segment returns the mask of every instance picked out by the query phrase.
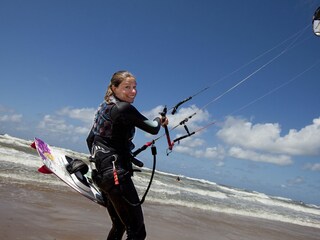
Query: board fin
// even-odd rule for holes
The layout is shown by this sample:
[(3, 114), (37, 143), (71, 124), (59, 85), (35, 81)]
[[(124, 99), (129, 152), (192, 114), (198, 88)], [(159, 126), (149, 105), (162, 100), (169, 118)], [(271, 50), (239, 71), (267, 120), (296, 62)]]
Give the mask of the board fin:
[(44, 165), (42, 166), (39, 168), (38, 167), (38, 172), (45, 174), (49, 174), (54, 173)]
[(36, 146), (35, 142), (32, 142), (31, 146), (30, 144), (31, 148), (36, 149)]

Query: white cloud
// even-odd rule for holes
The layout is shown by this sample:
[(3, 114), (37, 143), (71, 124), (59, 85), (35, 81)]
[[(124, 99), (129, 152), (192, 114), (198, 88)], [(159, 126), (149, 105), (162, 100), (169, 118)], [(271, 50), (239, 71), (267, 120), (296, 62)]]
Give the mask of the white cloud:
[(45, 115), (41, 122), (39, 123), (38, 127), (44, 129), (45, 129), (48, 131), (56, 133), (68, 133), (70, 130), (70, 125), (68, 128), (68, 126), (63, 119), (60, 119), (56, 117), (49, 115)]
[(320, 171), (320, 163), (312, 163), (314, 164), (309, 163), (305, 165), (304, 168), (312, 171)]
[(224, 149), (220, 146), (216, 147), (198, 148), (191, 148), (187, 146), (183, 145), (178, 145), (174, 147), (174, 151), (177, 152), (185, 154), (198, 158), (205, 158), (215, 160), (219, 160), (223, 159), (224, 155)]
[(262, 124), (254, 124), (243, 119), (228, 117), (221, 130), (216, 135), (228, 145), (241, 147), (244, 149), (259, 151), (264, 151), (273, 154), (296, 155), (320, 155), (320, 118), (314, 119), (312, 124), (305, 127), (300, 130), (296, 130), (294, 129), (290, 130), (288, 134), (284, 136), (280, 136), (281, 130), (280, 125), (268, 123)]
[(219, 160), (223, 159), (225, 155), (225, 151), (223, 147), (219, 145), (214, 147), (208, 147), (204, 139), (192, 137), (183, 139), (181, 143), (182, 144), (175, 144), (174, 149), (175, 152), (177, 152), (185, 154), (198, 158), (204, 158), (216, 160), (219, 159)]
[(6, 122), (17, 123), (22, 121), (22, 114), (6, 114), (4, 115), (0, 115), (0, 122)]
[(67, 123), (66, 120), (58, 116), (46, 115), (39, 124), (38, 127), (52, 133), (54, 133), (66, 135), (75, 136), (78, 134), (83, 135), (88, 133), (89, 132), (89, 128), (85, 126), (77, 126), (73, 124)]
[(261, 150), (269, 148), (272, 143), (279, 137), (280, 132), (280, 128), (278, 124), (258, 124), (254, 125), (250, 122), (246, 121), (245, 119), (241, 119), (232, 117), (228, 117), (223, 125), (222, 129), (218, 131), (217, 136), (221, 139), (227, 144), (239, 146), (252, 149), (257, 149)]
[(279, 148), (276, 150), (289, 153), (293, 155), (320, 155), (320, 118), (317, 119), (314, 119), (312, 124), (305, 127), (300, 130), (291, 129), (287, 135), (283, 137), (276, 140), (275, 145)]
[[(174, 145), (174, 151), (177, 152), (193, 156), (197, 157), (196, 149), (197, 149), (204, 144), (204, 140), (199, 138), (191, 137), (187, 137), (180, 142), (182, 143), (176, 142)], [(179, 136), (180, 135), (176, 136), (179, 137)]]
[[(96, 110), (92, 108), (85, 108), (75, 109), (68, 107), (66, 107), (59, 110), (56, 114), (52, 115), (45, 115), (41, 122), (39, 123), (38, 127), (49, 132), (71, 137), (75, 139), (75, 138), (80, 137), (76, 135), (84, 135), (88, 134), (90, 126), (93, 121), (94, 115)], [(78, 122), (71, 121), (75, 119), (80, 121)]]
[(64, 116), (66, 116), (72, 119), (76, 119), (82, 121), (80, 122), (88, 123), (92, 123), (96, 109), (92, 108), (87, 108), (73, 109), (69, 107), (65, 107), (57, 112), (57, 114)]
[[(181, 140), (181, 144), (182, 142), (184, 147), (185, 146), (191, 148), (196, 148), (204, 145), (205, 143), (206, 142), (202, 139), (197, 137), (196, 138), (193, 134), (192, 137), (188, 137)], [(183, 135), (180, 134), (176, 136), (177, 138)], [(176, 142), (175, 145), (179, 145), (179, 142)]]
[(216, 167), (223, 167), (224, 166), (224, 162), (223, 161), (219, 161), (216, 165)]
[[(171, 115), (169, 121), (170, 119), (170, 126), (174, 127), (178, 125), (184, 120), (190, 132), (191, 132), (201, 127), (206, 123), (209, 121), (210, 115), (208, 111), (200, 109), (197, 106), (193, 105), (192, 106), (185, 108), (181, 108), (175, 115)], [(182, 126), (184, 125), (177, 127), (177, 130), (180, 131), (185, 132), (185, 130)]]
[(217, 159), (222, 160), (225, 156), (225, 149), (221, 146), (220, 145), (216, 147), (207, 147), (204, 152), (203, 157), (210, 159)]
[(304, 183), (305, 182), (303, 178), (301, 177), (297, 177), (293, 179), (289, 179), (287, 182), (288, 185), (291, 186), (299, 185)]
[(14, 110), (6, 108), (5, 106), (0, 105), (0, 122), (17, 123), (22, 121), (23, 114), (16, 114)]
[(292, 160), (290, 156), (284, 155), (276, 155), (263, 153), (259, 153), (254, 151), (248, 150), (243, 149), (239, 147), (231, 147), (229, 150), (229, 155), (236, 158), (241, 159), (254, 161), (259, 162), (263, 162), (270, 163), (278, 165), (287, 165), (292, 164)]

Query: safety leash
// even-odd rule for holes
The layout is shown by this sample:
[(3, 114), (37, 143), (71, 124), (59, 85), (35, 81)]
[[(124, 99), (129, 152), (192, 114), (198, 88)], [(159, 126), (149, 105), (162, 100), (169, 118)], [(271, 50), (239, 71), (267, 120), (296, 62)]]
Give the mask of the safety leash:
[[(151, 152), (153, 156), (153, 165), (151, 174), (150, 178), (149, 183), (145, 192), (141, 199), (138, 203), (133, 203), (131, 202), (126, 198), (122, 195), (122, 198), (130, 205), (134, 207), (139, 206), (143, 204), (148, 193), (152, 184), (156, 167), (156, 160), (157, 150), (153, 140), (150, 145), (151, 145)], [(143, 150), (137, 152), (139, 149), (133, 153), (133, 156), (135, 156)], [(144, 145), (142, 148), (146, 149), (149, 146)]]

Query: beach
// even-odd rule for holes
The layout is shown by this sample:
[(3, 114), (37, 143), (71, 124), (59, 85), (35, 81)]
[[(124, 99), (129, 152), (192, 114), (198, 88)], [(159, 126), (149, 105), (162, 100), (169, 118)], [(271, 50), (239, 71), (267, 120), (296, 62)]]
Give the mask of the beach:
[[(23, 184), (16, 182), (2, 182), (0, 177), (1, 194), (0, 201), (1, 212), (0, 219), (0, 230), (2, 239), (27, 240), (69, 240), (106, 239), (111, 223), (108, 214), (104, 208), (94, 203), (70, 189), (62, 190), (58, 188), (49, 188), (30, 182)], [(148, 203), (148, 197), (143, 206), (147, 235), (147, 239), (164, 240), (172, 239), (181, 240), (215, 239), (220, 240), (289, 240), (320, 240), (320, 228), (305, 227), (293, 224), (222, 213), (217, 213), (185, 207), (161, 204)]]

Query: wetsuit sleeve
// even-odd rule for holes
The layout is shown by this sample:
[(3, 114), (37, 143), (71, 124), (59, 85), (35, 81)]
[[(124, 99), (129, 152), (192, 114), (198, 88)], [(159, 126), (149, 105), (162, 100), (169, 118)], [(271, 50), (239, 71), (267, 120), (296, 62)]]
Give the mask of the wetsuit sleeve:
[(117, 117), (122, 116), (131, 124), (136, 127), (148, 133), (155, 135), (159, 132), (161, 125), (160, 121), (161, 121), (159, 117), (157, 117), (153, 120), (149, 120), (138, 111), (135, 107), (128, 103), (122, 102), (120, 102), (116, 104), (114, 108), (112, 108), (111, 114), (111, 118), (114, 119)]
[(89, 134), (86, 140), (89, 151), (91, 154), (91, 151), (94, 139), (94, 134), (92, 129), (91, 129)]

